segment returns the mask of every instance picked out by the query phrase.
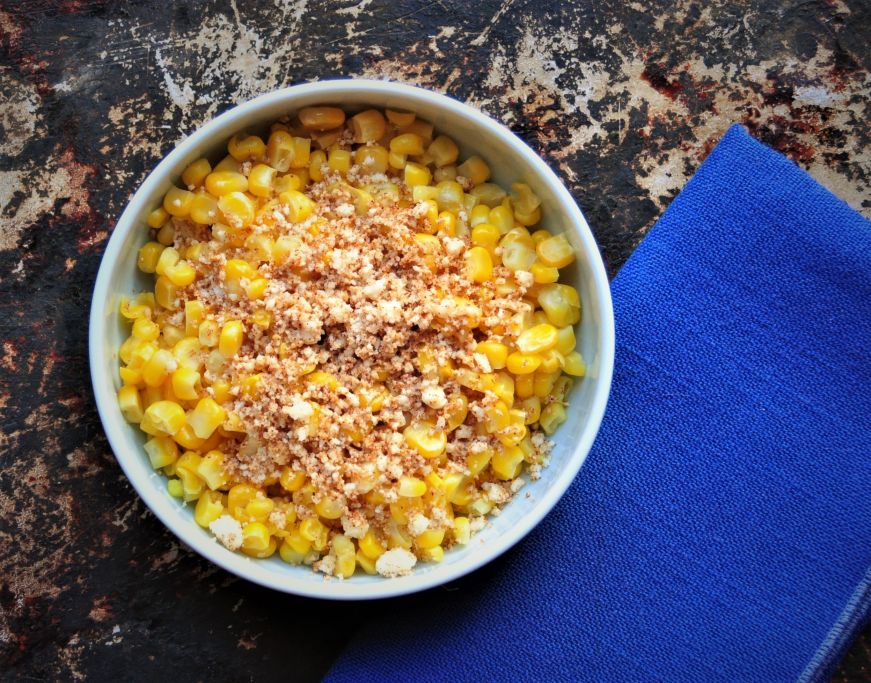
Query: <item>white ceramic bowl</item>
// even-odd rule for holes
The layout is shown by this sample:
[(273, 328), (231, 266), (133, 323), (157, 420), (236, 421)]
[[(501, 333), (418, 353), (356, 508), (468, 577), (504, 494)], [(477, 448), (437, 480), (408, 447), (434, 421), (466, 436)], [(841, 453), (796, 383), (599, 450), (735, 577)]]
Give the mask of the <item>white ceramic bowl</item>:
[[(109, 442), (124, 472), (149, 508), (188, 546), (235, 575), (287, 593), (329, 599), (368, 599), (395, 596), (423, 590), (457, 579), (497, 557), (524, 537), (560, 499), (586, 458), (603, 417), (611, 381), (614, 351), (613, 314), (608, 282), (597, 246), (584, 218), (569, 192), (542, 159), (502, 125), (469, 106), (431, 91), (383, 81), (341, 80), (300, 85), (266, 94), (227, 111), (189, 136), (157, 166), (134, 195), (112, 233), (99, 270), (92, 301), (89, 335), (91, 372), (96, 402)], [(153, 472), (142, 448), (144, 434), (123, 419), (115, 399), (119, 385), (117, 348), (130, 331), (118, 311), (120, 299), (153, 286), (136, 268), (137, 249), (149, 238), (143, 221), (190, 162), (202, 156), (223, 157), (227, 139), (238, 131), (263, 129), (271, 122), (308, 105), (335, 104), (351, 110), (372, 107), (412, 110), (458, 141), (463, 156), (477, 152), (490, 163), (495, 181), (507, 186), (513, 181), (527, 182), (542, 200), (543, 225), (556, 232), (566, 231), (579, 257), (562, 278), (577, 287), (582, 296), (583, 318), (577, 331), (580, 350), (588, 365), (588, 375), (571, 391), (568, 420), (557, 431), (551, 460), (540, 479), (523, 488), (532, 496), (518, 495), (468, 546), (451, 549), (440, 564), (420, 564), (411, 575), (393, 579), (356, 575), (351, 580), (327, 580), (309, 568), (289, 566), (276, 557), (259, 561), (227, 550), (193, 520), (192, 508), (167, 495), (165, 476)]]

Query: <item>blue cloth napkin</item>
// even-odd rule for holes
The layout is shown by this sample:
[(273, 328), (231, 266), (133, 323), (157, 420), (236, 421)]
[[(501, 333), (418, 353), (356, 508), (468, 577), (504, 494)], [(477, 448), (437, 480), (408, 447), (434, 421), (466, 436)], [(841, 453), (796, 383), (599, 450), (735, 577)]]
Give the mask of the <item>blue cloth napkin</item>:
[(612, 283), (617, 329), (617, 361), (611, 400), (593, 451), (564, 499), (532, 534), (501, 560), (452, 586), (385, 604), (385, 616), (365, 626), (328, 674), (327, 681), (442, 681), (479, 683), (495, 681), (766, 681), (821, 680), (829, 675), (869, 612), (871, 586), (871, 225), (785, 158), (757, 142), (738, 126), (731, 128)]

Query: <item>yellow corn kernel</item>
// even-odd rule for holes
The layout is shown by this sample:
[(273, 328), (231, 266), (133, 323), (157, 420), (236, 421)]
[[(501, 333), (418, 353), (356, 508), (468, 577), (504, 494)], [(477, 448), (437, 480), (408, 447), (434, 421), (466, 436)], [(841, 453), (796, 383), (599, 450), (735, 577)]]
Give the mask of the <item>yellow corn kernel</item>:
[(547, 405), (542, 411), (540, 419), (540, 424), (542, 429), (547, 435), (551, 435), (555, 432), (559, 425), (565, 421), (567, 417), (565, 407), (560, 403), (554, 402)]
[(199, 498), (195, 507), (194, 516), (196, 523), (202, 527), (207, 528), (210, 524), (218, 519), (224, 513), (224, 507), (221, 494), (214, 491), (205, 491)]
[(342, 125), (345, 121), (345, 114), (343, 110), (336, 107), (319, 106), (317, 107), (306, 107), (299, 111), (298, 116), (301, 124), (308, 130), (321, 131), (332, 130)]
[(306, 480), (306, 476), (304, 472), (299, 470), (294, 470), (289, 467), (285, 467), (282, 471), (279, 480), (280, 485), (287, 491), (292, 492), (297, 491), (302, 487)]
[(182, 337), (179, 341), (174, 344), (172, 350), (172, 354), (178, 365), (198, 371), (202, 365), (202, 360), (201, 347), (198, 339), (191, 337)]
[(563, 369), (565, 364), (565, 357), (554, 348), (538, 354), (542, 360), (541, 364), (538, 369), (541, 372), (545, 372), (550, 373), (559, 371)]
[(270, 197), (273, 191), (273, 184), (276, 174), (276, 169), (266, 164), (257, 164), (251, 168), (248, 178), (248, 191), (257, 197), (266, 198)]
[(200, 373), (195, 370), (184, 367), (180, 367), (173, 372), (171, 378), (173, 393), (179, 398), (185, 400), (195, 400), (199, 397), (197, 387), (200, 380)]
[(522, 332), (515, 344), (521, 353), (528, 354), (542, 353), (554, 349), (558, 340), (558, 330), (552, 325), (546, 323), (536, 325)]
[(254, 220), (256, 212), (256, 202), (244, 192), (237, 191), (227, 193), (221, 196), (218, 200), (217, 205), (218, 209), (226, 220), (229, 225), (235, 228), (244, 227)]
[(422, 137), (415, 133), (402, 133), (391, 139), (389, 145), (390, 152), (399, 155), (419, 155), (424, 153), (424, 142)]
[(248, 282), (244, 287), (245, 292), (249, 299), (254, 300), (264, 298), (269, 282), (266, 278), (256, 278)]
[(184, 312), (185, 310), (185, 335), (188, 337), (195, 337), (198, 333), (199, 327), (205, 316), (205, 306), (200, 300), (190, 300), (185, 303)]
[(332, 520), (339, 519), (345, 511), (345, 501), (324, 496), (315, 506), (316, 512), (323, 518)]
[(244, 328), (242, 323), (236, 319), (225, 322), (222, 328), (218, 345), (218, 349), (225, 358), (231, 358), (239, 351), (242, 345), (244, 337)]
[(185, 260), (180, 260), (165, 272), (166, 277), (175, 287), (184, 287), (192, 283), (196, 277), (196, 270)]
[(339, 386), (339, 381), (333, 374), (323, 371), (317, 370), (305, 376), (306, 381), (315, 385), (325, 387), (332, 391), (336, 391)]
[(259, 136), (238, 134), (231, 137), (228, 146), (228, 153), (237, 161), (242, 162), (250, 160), (257, 160), (262, 159), (266, 151), (266, 144)]
[(157, 264), (164, 249), (164, 246), (157, 242), (148, 242), (139, 249), (137, 263), (138, 268), (143, 272), (148, 273), (155, 273)]
[(537, 396), (533, 396), (522, 400), (519, 405), (521, 410), (523, 410), (525, 415), (524, 424), (530, 425), (538, 421), (541, 413), (541, 399)]
[(495, 453), (491, 461), (491, 468), (496, 477), (502, 480), (509, 480), (515, 478), (520, 472), (523, 461), (523, 452), (518, 446), (506, 446)]
[(491, 385), (488, 390), (496, 394), (509, 408), (513, 405), (515, 389), (515, 379), (507, 372), (499, 372), (494, 374)]
[(515, 391), (517, 396), (522, 399), (524, 398), (528, 398), (534, 395), (534, 374), (528, 374), (526, 375), (522, 375), (515, 378)]
[(524, 375), (532, 373), (538, 368), (541, 363), (541, 358), (534, 355), (517, 352), (513, 352), (508, 357), (506, 361), (506, 367), (512, 374), (519, 375)]
[(350, 170), (352, 157), (351, 156), (351, 151), (339, 149), (331, 149), (328, 155), (327, 165), (330, 170), (344, 176), (346, 176)]
[(546, 266), (542, 263), (536, 260), (530, 268), (535, 283), (540, 284), (548, 284), (557, 282), (559, 275), (557, 268)]
[(466, 517), (455, 517), (453, 527), (453, 537), (457, 544), (464, 545), (468, 544), (471, 538), (470, 520)]
[(276, 544), (269, 533), (268, 529), (263, 523), (257, 522), (250, 522), (243, 527), (243, 537), (241, 551), (248, 555), (256, 557), (264, 557), (269, 550), (270, 546)]
[(467, 456), (467, 467), (469, 471), (469, 476), (474, 478), (475, 477), (486, 468), (493, 456), (493, 450), (490, 448), (485, 448), (484, 450), (471, 453)]
[[(479, 225), (488, 223), (490, 209), (485, 205), (478, 205), (473, 208), (469, 214), (469, 225), (473, 228)], [(487, 245), (481, 244), (482, 247)]]
[(195, 435), (191, 427), (187, 423), (173, 435), (174, 440), (183, 448), (190, 450), (198, 450), (204, 445), (206, 441), (205, 439), (201, 439)]
[(290, 191), (281, 193), (279, 199), (285, 207), (287, 216), (292, 222), (297, 223), (304, 221), (312, 215), (315, 208), (315, 204), (309, 197), (298, 191)]
[(388, 156), (388, 166), (396, 170), (403, 170), (407, 162), (407, 155), (389, 151)]
[(490, 340), (486, 340), (477, 344), (475, 352), (483, 354), (486, 356), (491, 367), (494, 370), (505, 368), (509, 350), (508, 346), (499, 342)]
[[(154, 403), (163, 399), (163, 392), (162, 387), (150, 387), (146, 386), (140, 393), (140, 395), (143, 405), (146, 409)], [(140, 424), (140, 428), (149, 433), (146, 429), (151, 429), (152, 432), (157, 433), (149, 423), (146, 423), (146, 428)]]
[(354, 163), (359, 166), (367, 174), (385, 173), (389, 165), (389, 153), (387, 149), (380, 145), (372, 145), (358, 147), (354, 154)]
[(197, 405), (187, 416), (187, 422), (191, 427), (197, 437), (205, 439), (209, 438), (212, 434), (224, 421), (227, 416), (226, 411), (213, 399), (209, 397), (204, 397), (198, 401)]
[(445, 210), (450, 211), (456, 214), (464, 207), (463, 202), (464, 193), (461, 185), (455, 181), (449, 180), (445, 180), (438, 183), (436, 187), (438, 192), (437, 199), (440, 210)]
[(385, 551), (385, 547), (379, 540), (377, 535), (371, 528), (358, 542), (360, 551), (368, 558), (372, 560), (377, 560)]
[(438, 233), (448, 236), (453, 237), (457, 235), (457, 216), (451, 211), (446, 210), (438, 213), (436, 221), (436, 229)]
[(162, 385), (167, 376), (173, 372), (177, 366), (177, 362), (170, 351), (163, 349), (159, 349), (152, 354), (142, 366), (142, 376), (146, 385), (154, 387)]
[(170, 495), (176, 498), (181, 498), (184, 496), (184, 492), (181, 481), (178, 479), (169, 479), (167, 482), (167, 490)]
[(511, 195), (512, 206), (516, 212), (527, 213), (531, 212), (540, 206), (540, 200), (527, 184), (516, 182), (511, 185), (512, 190)]
[(300, 535), (311, 542), (315, 550), (321, 551), (326, 548), (328, 540), (328, 529), (318, 518), (306, 518), (300, 523), (299, 530)]
[(543, 229), (539, 229), (532, 233), (531, 236), (533, 243), (536, 248), (542, 242), (552, 237), (549, 231)]
[(510, 424), (505, 428), (500, 431), (497, 435), (498, 440), (505, 446), (517, 446), (528, 434), (525, 424), (526, 413), (518, 409), (512, 409), (509, 414)]
[(409, 162), (405, 164), (404, 173), (404, 180), (406, 185), (410, 187), (421, 186), (428, 186), (432, 176), (430, 170), (425, 166), (415, 163)]
[(353, 541), (343, 534), (337, 534), (332, 538), (331, 545), (331, 550), (335, 558), (334, 575), (344, 578), (350, 578), (353, 574), (356, 568), (356, 550)]
[(458, 174), (455, 166), (451, 165), (441, 167), (437, 168), (433, 174), (433, 178), (436, 183), (448, 180), (452, 181), (456, 180)]
[(248, 179), (241, 172), (215, 170), (206, 177), (205, 182), (205, 187), (208, 192), (216, 197), (220, 197), (231, 192), (245, 192), (248, 188)]
[(453, 492), (448, 495), (449, 502), (457, 506), (463, 506), (468, 505), (476, 494), (476, 490), (471, 480), (464, 479), (459, 482)]
[(197, 468), (197, 475), (204, 480), (209, 489), (214, 490), (222, 488), (227, 485), (229, 478), (225, 468), (225, 460), (223, 452), (216, 450), (211, 450), (205, 455)]
[(135, 423), (139, 423), (143, 418), (143, 407), (141, 398), (136, 387), (131, 385), (125, 385), (118, 391), (118, 399), (119, 407), (124, 417), (128, 422)]
[(503, 244), (501, 257), (503, 265), (513, 271), (529, 271), (535, 260), (536, 256), (534, 251), (527, 245), (519, 241), (512, 241), (507, 244)]
[(265, 155), (265, 159), (269, 166), (278, 171), (283, 173), (289, 170), (294, 160), (295, 150), (294, 138), (289, 132), (281, 130), (275, 130), (270, 135), (266, 146)]
[(427, 491), (427, 486), (425, 482), (417, 478), (409, 476), (404, 476), (400, 478), (398, 488), (398, 494), (403, 497), (415, 498), (423, 495)]
[(256, 275), (257, 271), (249, 262), (241, 259), (229, 259), (224, 266), (224, 275), (226, 280), (238, 280), (244, 278), (251, 279)]
[[(277, 177), (272, 181), (272, 191), (277, 194), (293, 190), (301, 190), (303, 186), (302, 178), (298, 175), (293, 173), (288, 173), (288, 174)], [(249, 186), (250, 184), (250, 175), (249, 177)]]
[(491, 279), (493, 275), (493, 263), (490, 254), (484, 247), (478, 246), (474, 246), (467, 251), (464, 257), (465, 263), (466, 276), (473, 282), (482, 283)]
[(415, 120), (416, 116), (413, 112), (409, 112), (387, 109), (385, 112), (388, 120), (391, 123), (400, 128), (410, 126)]
[(468, 413), (468, 399), (461, 393), (456, 393), (449, 398), (445, 407), (446, 427), (448, 432), (452, 431), (464, 423)]
[(543, 285), (540, 289), (537, 298), (539, 304), (546, 314), (550, 322), (557, 327), (562, 327), (576, 324), (580, 319), (580, 300), (577, 290), (568, 285), (555, 283)]
[(134, 322), (132, 329), (132, 336), (144, 342), (149, 342), (157, 340), (160, 334), (160, 328), (158, 324), (146, 318), (137, 318)]
[(511, 210), (507, 207), (501, 204), (489, 209), (488, 208), (487, 221), (497, 229), (499, 235), (507, 235), (514, 227), (514, 218)]
[(458, 174), (471, 180), (474, 185), (479, 185), (486, 182), (490, 178), (491, 172), (489, 166), (481, 157), (475, 155), (468, 158), (457, 167)]
[(421, 549), (429, 549), (438, 546), (443, 542), (445, 534), (445, 529), (430, 529), (415, 537), (415, 545)]
[(119, 367), (119, 375), (124, 385), (134, 387), (142, 383), (142, 379), (141, 370), (137, 368), (133, 368), (126, 366)]
[(374, 109), (370, 109), (359, 113), (352, 117), (350, 121), (355, 143), (366, 143), (375, 142), (383, 138), (387, 131), (387, 123), (383, 114), (379, 111)]
[(257, 487), (247, 484), (237, 484), (230, 488), (228, 492), (228, 501), (227, 506), (229, 514), (239, 521), (244, 523), (250, 520), (246, 511), (249, 504), (263, 494)]
[(156, 232), (156, 241), (164, 246), (169, 246), (173, 244), (175, 237), (174, 238), (175, 230), (172, 221), (168, 221)]
[(205, 179), (212, 171), (211, 165), (208, 160), (204, 158), (200, 158), (187, 166), (181, 175), (181, 179), (184, 185), (188, 187), (196, 187), (202, 185)]
[(539, 398), (542, 399), (546, 398), (551, 392), (555, 384), (561, 373), (558, 371), (544, 372), (536, 372), (534, 378), (534, 395)]
[(455, 142), (451, 138), (441, 135), (434, 139), (427, 149), (427, 154), (431, 156), (436, 166), (441, 167), (447, 166), (455, 163), (459, 155), (459, 150)]
[(163, 203), (163, 207), (167, 213), (172, 216), (183, 217), (189, 215), (194, 196), (192, 192), (175, 187), (172, 187), (165, 195)]
[(295, 136), (293, 139), (294, 152), (291, 164), (291, 168), (296, 169), (300, 179), (301, 188), (308, 184), (308, 174), (307, 170), (310, 164), (311, 152), (311, 139), (307, 137), (301, 137)]
[(565, 363), (564, 370), (567, 374), (578, 377), (583, 377), (586, 373), (586, 365), (581, 355), (576, 351), (572, 351), (565, 356)]
[(477, 184), (469, 193), (476, 198), (479, 204), (484, 204), (492, 208), (498, 206), (506, 196), (505, 191), (494, 183), (486, 183)]
[(576, 343), (576, 339), (572, 325), (559, 328), (558, 333), (558, 340), (555, 349), (565, 356), (567, 356), (575, 349)]
[(539, 242), (536, 248), (536, 252), (542, 263), (546, 266), (556, 268), (562, 268), (572, 263), (575, 259), (575, 253), (564, 233), (543, 240)]
[(144, 412), (140, 427), (143, 431), (154, 436), (161, 435), (174, 435), (185, 423), (185, 413), (183, 408), (177, 403), (165, 400), (157, 400), (149, 405)]
[(368, 557), (360, 551), (358, 550), (355, 555), (357, 564), (367, 575), (373, 575), (377, 574), (375, 561)]
[(310, 154), (309, 173), (312, 180), (316, 182), (319, 182), (323, 180), (322, 168), (326, 161), (326, 153), (321, 150), (316, 150)]
[(210, 225), (216, 222), (218, 217), (218, 200), (210, 194), (203, 192), (199, 192), (195, 194), (190, 210), (190, 217), (194, 222), (204, 225)]
[(507, 406), (503, 401), (499, 400), (492, 406), (486, 408), (485, 412), (486, 418), (485, 427), (489, 433), (494, 433), (503, 429), (509, 425), (509, 410)]
[(213, 172), (219, 172), (228, 171), (236, 173), (241, 173), (242, 165), (241, 163), (228, 154), (219, 162), (213, 167)]
[(155, 209), (149, 213), (146, 219), (146, 223), (150, 228), (159, 229), (167, 222), (169, 215), (167, 211), (162, 206)]
[(473, 244), (477, 246), (485, 249), (492, 254), (498, 243), (500, 235), (497, 228), (492, 224), (484, 222), (473, 227), (471, 233), (471, 239)]
[(444, 452), (446, 445), (446, 435), (444, 431), (438, 428), (432, 423), (425, 421), (417, 421), (410, 424), (403, 432), (406, 442), (420, 454), (423, 458), (432, 459), (438, 457)]

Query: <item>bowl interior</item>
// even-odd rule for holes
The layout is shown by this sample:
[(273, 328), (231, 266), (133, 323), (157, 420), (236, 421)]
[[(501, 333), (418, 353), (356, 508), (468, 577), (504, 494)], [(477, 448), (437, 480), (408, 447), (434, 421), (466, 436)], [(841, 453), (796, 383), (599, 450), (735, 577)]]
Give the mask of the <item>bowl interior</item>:
[[(570, 195), (538, 157), (502, 126), (453, 100), (418, 89), (381, 82), (341, 81), (299, 86), (267, 95), (223, 114), (186, 140), (158, 166), (135, 195), (117, 224), (102, 264), (93, 301), (91, 332), (91, 358), (95, 392), (103, 422), (118, 460), (146, 503), (186, 544), (236, 574), (283, 591), (326, 598), (372, 598), (407, 593), (455, 579), (500, 554), (527, 533), (553, 505), (571, 481), (590, 448), (604, 410), (613, 359), (613, 323), (607, 281), (595, 241)], [(119, 386), (117, 349), (130, 330), (118, 310), (121, 298), (152, 287), (151, 276), (142, 275), (135, 266), (137, 249), (149, 239), (145, 219), (188, 163), (204, 155), (215, 161), (226, 155), (226, 140), (237, 131), (264, 131), (270, 122), (313, 104), (336, 104), (350, 111), (371, 107), (412, 110), (435, 124), (437, 130), (450, 135), (461, 146), (462, 158), (476, 152), (490, 164), (495, 181), (506, 187), (517, 181), (527, 182), (542, 200), (542, 224), (553, 232), (567, 232), (579, 257), (561, 279), (577, 287), (582, 297), (583, 318), (576, 331), (579, 348), (588, 365), (588, 376), (576, 383), (570, 397), (569, 418), (557, 432), (551, 460), (538, 481), (528, 483), (517, 497), (467, 546), (449, 550), (441, 564), (419, 564), (413, 575), (390, 580), (358, 574), (348, 581), (329, 580), (305, 567), (291, 567), (277, 558), (253, 560), (225, 549), (193, 521), (193, 508), (168, 495), (165, 476), (153, 472), (142, 449), (145, 438), (135, 425), (125, 423), (114, 401)]]

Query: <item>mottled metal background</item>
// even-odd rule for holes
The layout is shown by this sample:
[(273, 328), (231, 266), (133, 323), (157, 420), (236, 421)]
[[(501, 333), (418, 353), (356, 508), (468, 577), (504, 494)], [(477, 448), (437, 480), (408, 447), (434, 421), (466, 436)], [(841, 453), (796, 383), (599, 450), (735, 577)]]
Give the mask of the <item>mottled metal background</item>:
[[(283, 85), (335, 76), (387, 78), (424, 85), (472, 103), (511, 126), (557, 169), (586, 213), (613, 274), (732, 121), (744, 122), (756, 136), (789, 155), (866, 216), (871, 216), (871, 157), (868, 122), (871, 117), (871, 5), (859, 0), (704, 2), (502, 0), (478, 2), (364, 0), (356, 2), (289, 0), (124, 3), (81, 0), (0, 1), (0, 439), (0, 675), (13, 679), (266, 679), (316, 680), (372, 605), (340, 605), (281, 596), (232, 578), (184, 549), (139, 502), (109, 451), (93, 406), (86, 360), (86, 319), (91, 289), (106, 238), (129, 196), (165, 152), (204, 121), (240, 101)], [(871, 636), (867, 631), (849, 654), (835, 680), (869, 680)], [(479, 590), (499, 567), (499, 562), (444, 590)]]

